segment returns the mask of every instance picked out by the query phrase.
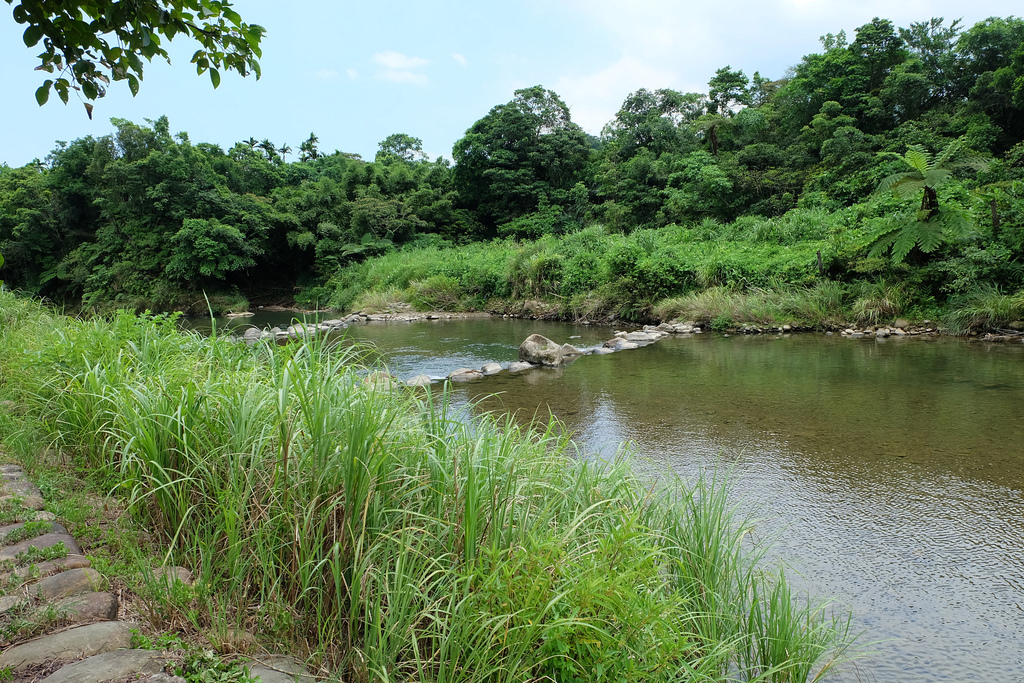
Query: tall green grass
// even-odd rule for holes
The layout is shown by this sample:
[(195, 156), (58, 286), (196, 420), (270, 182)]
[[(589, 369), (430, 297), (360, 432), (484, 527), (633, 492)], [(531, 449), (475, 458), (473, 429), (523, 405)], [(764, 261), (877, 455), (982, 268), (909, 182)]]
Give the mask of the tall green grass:
[(848, 624), (815, 604), (792, 600), (785, 578), (750, 550), (721, 480), (649, 482), (635, 475), (627, 456), (608, 461), (580, 458), (557, 425), (524, 431), (509, 420), (456, 416), (446, 396), (386, 390), (366, 381), (345, 351), (323, 343), (245, 346), (176, 332), (172, 320), (122, 314), (110, 321), (61, 319), (0, 291), (0, 369), (20, 383), (0, 387), (42, 424), (60, 450), (105, 477), (139, 518), (156, 530), (168, 549), (168, 559), (194, 568), (201, 587), (185, 616), (204, 631), (247, 630), (308, 656), (346, 681), (813, 681), (845, 656)]

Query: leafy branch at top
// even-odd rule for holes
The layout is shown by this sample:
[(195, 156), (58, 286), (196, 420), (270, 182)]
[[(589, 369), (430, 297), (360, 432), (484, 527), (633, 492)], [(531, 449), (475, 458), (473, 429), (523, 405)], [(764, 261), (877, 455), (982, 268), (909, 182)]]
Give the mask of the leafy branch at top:
[(266, 31), (261, 26), (244, 23), (228, 1), (221, 0), (5, 0), (14, 6), (13, 15), (16, 22), (27, 26), (22, 36), (26, 46), (33, 47), (42, 42), (44, 50), (39, 56), (40, 64), (36, 69), (55, 76), (44, 80), (34, 95), (41, 106), (48, 101), (51, 91), (55, 91), (64, 103), (68, 102), (71, 89), (79, 92), (91, 118), (93, 105), (89, 101), (103, 97), (111, 81), (126, 81), (133, 95), (137, 94), (143, 73), (143, 58), (150, 62), (155, 56), (170, 60), (161, 39), (169, 41), (178, 35), (186, 35), (201, 45), (191, 58), (198, 74), (209, 72), (213, 87), (219, 87), (222, 70), (234, 70), (244, 76), (253, 73), (260, 77), (261, 41)]

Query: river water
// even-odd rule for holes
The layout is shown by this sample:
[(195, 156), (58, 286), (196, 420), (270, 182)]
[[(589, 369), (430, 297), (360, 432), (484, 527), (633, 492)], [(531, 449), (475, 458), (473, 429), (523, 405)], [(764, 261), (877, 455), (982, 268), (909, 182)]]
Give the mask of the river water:
[[(797, 586), (853, 612), (862, 647), (873, 653), (839, 677), (844, 681), (1024, 681), (1024, 344), (985, 344), (946, 339), (850, 339), (817, 335), (727, 337), (707, 334), (668, 338), (640, 349), (579, 359), (567, 367), (498, 375), (454, 387), (459, 400), (479, 400), (481, 409), (512, 411), (523, 419), (551, 413), (564, 422), (587, 452), (609, 455), (629, 441), (652, 472), (675, 470), (687, 478), (717, 466), (731, 469), (742, 512), (756, 515), (758, 537), (774, 541), (772, 556), (786, 563)], [(526, 321), (487, 319), (358, 325), (347, 330), (348, 338), (375, 344), (393, 373), (404, 379), (422, 373), (442, 377), (455, 368), (515, 361), (519, 342), (533, 332), (580, 346), (596, 345), (611, 336), (608, 329)]]

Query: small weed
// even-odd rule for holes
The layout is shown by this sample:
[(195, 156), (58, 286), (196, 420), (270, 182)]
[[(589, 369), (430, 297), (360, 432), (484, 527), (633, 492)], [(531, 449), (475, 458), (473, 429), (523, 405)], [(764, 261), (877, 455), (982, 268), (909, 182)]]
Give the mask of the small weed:
[(43, 534), (47, 533), (52, 529), (52, 525), (46, 521), (31, 521), (25, 523), (22, 527), (8, 532), (4, 537), (2, 543), (5, 545), (11, 545), (27, 539), (34, 538)]
[(131, 647), (135, 649), (160, 650), (169, 650), (188, 649), (188, 645), (184, 642), (178, 634), (172, 633), (163, 633), (153, 637), (147, 635), (138, 630), (132, 629), (131, 634)]
[(68, 554), (68, 551), (62, 540), (53, 546), (41, 549), (31, 546), (26, 550), (17, 554), (16, 559), (16, 564), (20, 565), (31, 564), (47, 561), (66, 558)]
[(257, 683), (259, 679), (250, 676), (247, 669), (235, 662), (224, 662), (210, 650), (190, 653), (176, 670), (176, 674), (183, 677), (187, 683)]

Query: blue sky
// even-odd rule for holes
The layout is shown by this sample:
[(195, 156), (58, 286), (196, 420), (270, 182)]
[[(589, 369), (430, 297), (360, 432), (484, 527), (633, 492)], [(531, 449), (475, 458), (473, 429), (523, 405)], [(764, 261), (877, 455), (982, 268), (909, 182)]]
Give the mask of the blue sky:
[(877, 15), (902, 26), (932, 17), (963, 18), (966, 27), (989, 16), (1024, 15), (1018, 0), (977, 1), (913, 0), (897, 3), (872, 0), (772, 0), (719, 2), (671, 0), (561, 0), (505, 2), (390, 1), (347, 3), (325, 0), (237, 0), (234, 6), (246, 21), (266, 27), (261, 81), (226, 73), (217, 91), (188, 63), (195, 46), (180, 38), (171, 43), (172, 67), (161, 61), (148, 64), (139, 95), (133, 99), (124, 83), (113, 84), (107, 97), (97, 102), (92, 122), (74, 95), (66, 107), (54, 96), (45, 107), (37, 107), (33, 94), (41, 79), (34, 50), (25, 48), (8, 4), (0, 2), (0, 76), (5, 102), (0, 118), (9, 134), (0, 150), (0, 162), (15, 166), (46, 156), (56, 141), (109, 133), (111, 116), (140, 122), (167, 114), (173, 131), (187, 131), (194, 142), (214, 142), (226, 147), (251, 136), (296, 148), (313, 131), (326, 151), (341, 150), (372, 159), (379, 141), (397, 131), (421, 138), (428, 155), (450, 157), (453, 143), (493, 106), (510, 100), (515, 89), (539, 84), (557, 92), (569, 105), (575, 122), (596, 135), (628, 94), (642, 87), (704, 92), (714, 70), (726, 65), (778, 79), (806, 53), (819, 51), (818, 36), (843, 30), (850, 34)]

